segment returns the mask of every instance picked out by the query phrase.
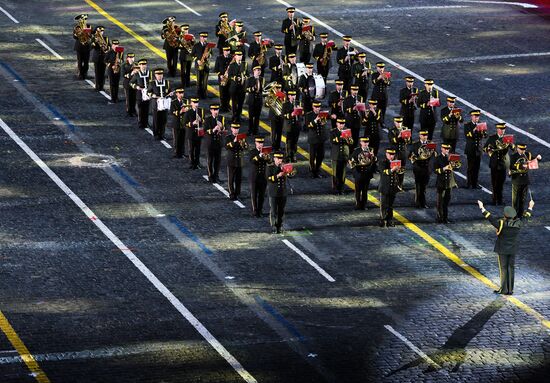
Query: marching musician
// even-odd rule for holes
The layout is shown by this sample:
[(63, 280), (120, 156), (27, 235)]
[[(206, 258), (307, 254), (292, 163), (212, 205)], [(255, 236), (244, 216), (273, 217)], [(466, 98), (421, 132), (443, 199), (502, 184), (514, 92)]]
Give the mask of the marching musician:
[(506, 124), (504, 123), (496, 123), (496, 134), (489, 136), (485, 143), (483, 150), (490, 156), (489, 165), (491, 171), (492, 195), (492, 200), (494, 205), (503, 205), (503, 188), (506, 177), (506, 173), (507, 169), (506, 164), (508, 153), (508, 151), (513, 149), (513, 144), (505, 143), (503, 138), (505, 134)]
[(284, 213), (287, 197), (287, 178), (291, 175), (284, 170), (283, 166), (284, 152), (275, 152), (273, 156), (273, 164), (269, 165), (267, 172), (269, 201), (270, 201), (270, 222), (273, 234), (278, 234), (282, 233), (282, 228), (284, 217)]
[(228, 21), (228, 12), (221, 12), (219, 15), (219, 20), (216, 25), (215, 32), (218, 39), (217, 46), (218, 51), (220, 57), (223, 53), (223, 49), (226, 45), (226, 40), (229, 36), (229, 32), (231, 31), (231, 27)]
[(181, 86), (185, 88), (190, 87), (191, 83), (190, 79), (191, 73), (191, 65), (194, 60), (192, 52), (195, 44), (194, 36), (189, 33), (189, 24), (182, 24), (180, 28), (181, 29), (180, 48), (179, 58), (180, 66), (180, 76)]
[(264, 79), (261, 75), (262, 69), (258, 64), (257, 66), (253, 67), (253, 76), (247, 79), (245, 88), (248, 95), (248, 111), (249, 117), (248, 130), (247, 134), (256, 136), (258, 133), (259, 125), (263, 103), (263, 91), (265, 84)]
[(234, 201), (238, 199), (241, 191), (242, 169), (244, 162), (244, 151), (249, 147), (245, 139), (239, 139), (239, 135), (240, 123), (234, 121), (231, 125), (231, 134), (226, 137), (225, 147), (227, 151), (227, 163), (228, 185), (230, 199)]
[[(388, 135), (388, 139), (389, 143), (393, 146), (396, 152), (395, 159), (400, 160), (401, 162), (401, 167), (405, 168), (406, 164), (407, 154), (407, 146), (410, 144), (411, 140), (410, 130), (405, 126), (403, 124), (403, 116), (395, 116), (393, 120), (395, 125), (389, 130)], [(399, 182), (398, 187), (399, 191), (403, 191), (404, 172), (400, 173), (398, 178)]]
[(207, 98), (207, 92), (209, 69), (209, 60), (211, 53), (207, 40), (208, 36), (208, 32), (201, 32), (199, 35), (199, 41), (194, 46), (192, 51), (192, 55), (195, 61), (195, 68), (197, 76), (197, 94), (199, 98)]
[(395, 225), (393, 218), (393, 206), (398, 189), (398, 177), (399, 173), (403, 172), (403, 168), (393, 164), (395, 157), (395, 149), (387, 148), (385, 154), (385, 159), (379, 163), (380, 180), (378, 190), (380, 193), (380, 227), (394, 227)]
[[(271, 133), (271, 140), (272, 146), (274, 150), (280, 150), (283, 129), (284, 119), (282, 113), (282, 109), (280, 114), (276, 113), (273, 108), (269, 108), (269, 114)], [(275, 83), (274, 88), (276, 93), (280, 93), (285, 98), (287, 97), (281, 92), (282, 88), (279, 83)]]
[(433, 87), (434, 83), (434, 79), (424, 79), (425, 89), (420, 92), (417, 99), (417, 103), (420, 110), (419, 123), (420, 121), (420, 129), (428, 132), (428, 138), (431, 142), (433, 135), (436, 123), (436, 114), (435, 112), (436, 104), (439, 100), (439, 91)]
[(245, 95), (245, 88), (246, 76), (248, 72), (248, 64), (242, 60), (243, 56), (243, 52), (237, 50), (234, 55), (234, 62), (229, 65), (228, 73), (229, 85), (229, 92), (231, 100), (232, 114), (232, 122), (240, 122)]
[(283, 79), (283, 89), (286, 91), (293, 90), (297, 90), (298, 80), (298, 71), (296, 63), (296, 53), (291, 53), (287, 55), (287, 63), (283, 67), (282, 73)]
[(162, 21), (163, 26), (162, 30), (161, 37), (164, 40), (163, 47), (166, 53), (167, 67), (169, 76), (174, 77), (176, 73), (178, 58), (179, 34), (179, 29), (175, 23), (176, 17), (174, 16), (169, 16)]
[(236, 21), (233, 28), (231, 30), (228, 38), (225, 43), (231, 47), (231, 53), (234, 54), (238, 51), (245, 53), (246, 49), (245, 45), (244, 45), (246, 33), (243, 29), (244, 29), (244, 23), (241, 21)]
[(96, 26), (93, 35), (91, 45), (91, 59), (94, 64), (95, 80), (95, 88), (98, 92), (104, 90), (106, 64), (105, 63), (105, 56), (108, 51), (110, 46), (108, 37), (104, 35), (105, 28), (102, 26)]
[(522, 216), (524, 212), (525, 201), (527, 196), (527, 192), (530, 184), (529, 177), (529, 165), (530, 161), (535, 160), (540, 161), (542, 158), (540, 154), (535, 157), (527, 150), (527, 145), (519, 142), (516, 146), (516, 151), (510, 156), (510, 174), (512, 182), (512, 207), (516, 210), (518, 217)]
[(172, 129), (173, 135), (173, 147), (174, 151), (173, 158), (182, 158), (182, 156), (187, 157), (185, 147), (186, 129), (185, 127), (184, 116), (188, 109), (188, 104), (187, 100), (183, 98), (184, 94), (184, 88), (178, 88), (175, 90), (176, 98), (171, 102), (170, 111), (170, 117), (168, 123), (169, 127)]
[(382, 120), (381, 111), (377, 107), (377, 100), (370, 99), (368, 102), (368, 109), (367, 109), (363, 120), (363, 124), (365, 127), (364, 137), (369, 137), (369, 144), (377, 157), (380, 144), (380, 128)]
[[(430, 177), (430, 160), (435, 157), (436, 154), (434, 149), (428, 148), (428, 131), (419, 131), (419, 140), (413, 144), (409, 154), (409, 158), (413, 165), (413, 172), (415, 180), (415, 207), (426, 209), (430, 207), (427, 204), (425, 195)], [(431, 145), (435, 147), (435, 143)]]
[(313, 53), (313, 57), (317, 63), (317, 73), (322, 76), (326, 85), (329, 71), (331, 65), (331, 61), (332, 47), (328, 45), (328, 33), (324, 32), (319, 34), (321, 41), (314, 46)]
[(210, 182), (215, 183), (219, 182), (219, 172), (221, 161), (221, 154), (223, 145), (222, 138), (227, 132), (225, 126), (225, 117), (219, 115), (220, 109), (220, 105), (216, 104), (210, 104), (210, 111), (211, 115), (206, 118), (204, 124), (207, 155), (207, 162), (208, 178)]
[(352, 39), (352, 37), (347, 35), (342, 37), (343, 42), (343, 46), (337, 50), (337, 54), (336, 58), (339, 65), (338, 74), (338, 79), (343, 81), (343, 86), (346, 91), (348, 90), (352, 80), (352, 73), (351, 69), (355, 59), (355, 48), (349, 46)]
[(364, 100), (366, 100), (368, 96), (369, 84), (370, 75), (372, 74), (371, 64), (366, 61), (366, 52), (362, 52), (357, 55), (358, 61), (353, 64), (352, 69), (352, 75), (353, 77), (352, 84), (358, 86), (358, 93), (360, 97)]
[(344, 80), (335, 80), (336, 89), (329, 94), (328, 102), (330, 107), (330, 114), (332, 129), (336, 129), (336, 120), (339, 118), (344, 118), (343, 102), (347, 95), (347, 91), (343, 89), (344, 87)]
[(255, 139), (255, 147), (250, 151), (249, 158), (250, 165), (249, 172), (249, 184), (251, 196), (252, 210), (252, 216), (254, 217), (261, 218), (263, 209), (265, 194), (267, 186), (267, 176), (266, 172), (268, 165), (272, 163), (269, 153), (263, 152), (265, 138), (256, 136)]
[(415, 78), (412, 76), (406, 76), (405, 79), (406, 86), (400, 90), (400, 113), (403, 117), (403, 124), (409, 128), (412, 132), (414, 130), (415, 112), (417, 108), (416, 104), (416, 100), (419, 92), (418, 88), (413, 87)]
[(285, 54), (288, 56), (290, 54), (296, 54), (298, 46), (298, 37), (300, 33), (298, 21), (295, 18), (295, 7), (287, 7), (286, 10), (287, 14), (287, 18), (283, 20), (282, 24), (281, 31), (284, 35)]
[(315, 40), (315, 28), (311, 23), (311, 19), (308, 17), (302, 17), (302, 25), (300, 33), (298, 36), (299, 42), (300, 58), (300, 62), (305, 63), (309, 63), (311, 58), (311, 42)]
[(353, 141), (353, 145), (350, 147), (352, 151), (358, 144), (361, 127), (362, 119), (362, 112), (357, 109), (357, 103), (364, 103), (364, 99), (358, 95), (359, 87), (358, 85), (350, 85), (350, 94), (344, 99), (343, 104), (344, 114), (346, 121), (346, 126), (351, 129)]
[(337, 121), (336, 128), (331, 131), (331, 156), (333, 173), (332, 182), (332, 187), (334, 192), (339, 195), (342, 195), (345, 183), (346, 173), (346, 167), (349, 159), (350, 151), (350, 147), (354, 144), (351, 135), (347, 136), (343, 133), (346, 122), (346, 120), (342, 118), (338, 118)]
[(271, 73), (270, 82), (276, 82), (283, 85), (283, 76), (282, 74), (283, 68), (286, 62), (286, 57), (282, 54), (283, 44), (275, 44), (274, 47), (275, 54), (269, 58), (269, 66)]
[(327, 139), (326, 124), (328, 116), (320, 116), (321, 102), (314, 101), (312, 105), (312, 111), (311, 111), (305, 115), (305, 125), (308, 132), (309, 156), (309, 160), (311, 176), (313, 178), (324, 178), (320, 170), (325, 156), (325, 143)]
[(460, 126), (463, 121), (460, 109), (455, 107), (456, 97), (449, 96), (446, 100), (447, 102), (447, 106), (441, 109), (440, 113), (443, 124), (441, 131), (441, 137), (443, 142), (451, 145), (451, 152), (455, 153), (456, 146), (459, 135)]
[(312, 103), (315, 99), (316, 87), (315, 80), (313, 74), (313, 64), (309, 63), (305, 65), (307, 71), (299, 77), (297, 85), (298, 89), (300, 93), (300, 98), (304, 108), (304, 113), (309, 113), (312, 109)]
[(435, 158), (434, 165), (434, 170), (437, 175), (436, 185), (437, 191), (437, 201), (436, 199), (437, 216), (436, 223), (452, 223), (448, 218), (448, 207), (450, 203), (452, 188), (457, 187), (454, 175), (454, 169), (460, 168), (460, 162), (454, 163), (450, 159), (450, 154), (451, 144), (441, 144), (441, 153)]
[(188, 141), (188, 145), (190, 157), (190, 164), (189, 168), (194, 170), (201, 169), (200, 162), (200, 155), (202, 140), (205, 134), (204, 125), (205, 113), (204, 109), (199, 107), (199, 98), (190, 98), (191, 106), (184, 115), (184, 125), (186, 129), (186, 137)]
[(165, 103), (167, 98), (171, 97), (171, 92), (170, 81), (164, 78), (164, 69), (160, 68), (154, 69), (154, 80), (149, 83), (147, 93), (153, 100), (152, 106), (153, 120), (153, 132), (155, 140), (163, 140), (167, 121), (168, 108)]
[(479, 110), (472, 110), (470, 113), (471, 120), (464, 125), (464, 133), (466, 140), (465, 148), (464, 152), (467, 157), (467, 188), (471, 187), (473, 189), (481, 189), (481, 187), (478, 183), (478, 179), (480, 167), (481, 157), (483, 151), (482, 140), (487, 137), (487, 132), (478, 128), (481, 111)]
[(372, 78), (373, 87), (372, 91), (371, 98), (378, 101), (377, 106), (381, 113), (381, 125), (385, 127), (385, 117), (388, 99), (388, 88), (391, 82), (390, 78), (389, 73), (385, 71), (385, 62), (377, 62), (376, 65), (377, 73), (374, 73), (371, 78)]
[[(264, 70), (267, 65), (265, 57), (266, 48), (263, 47), (262, 42), (262, 32), (257, 30), (254, 34), (254, 41), (250, 43), (248, 50), (248, 56), (252, 61), (252, 67), (260, 66), (261, 70), (261, 77), (264, 77)], [(259, 57), (262, 52), (264, 59), (261, 65), (258, 61)]]
[(130, 87), (130, 80), (139, 70), (139, 66), (135, 62), (135, 53), (128, 53), (126, 56), (126, 60), (122, 67), (123, 87), (125, 94), (126, 113), (127, 117), (132, 117), (137, 116), (136, 109), (136, 90)]
[(119, 40), (113, 39), (111, 43), (111, 47), (105, 56), (105, 63), (107, 68), (107, 72), (109, 80), (110, 90), (110, 94), (111, 98), (110, 103), (118, 103), (119, 82), (120, 83), (121, 70), (123, 58), (123, 52), (118, 50), (119, 44)]
[(214, 70), (217, 75), (219, 85), (220, 103), (220, 110), (222, 113), (229, 112), (230, 108), (229, 83), (228, 74), (228, 70), (229, 66), (232, 61), (232, 57), (230, 54), (230, 47), (226, 46), (222, 48), (222, 55), (218, 56), (216, 59)]
[(136, 95), (138, 110), (138, 127), (142, 129), (146, 129), (148, 125), (148, 118), (150, 106), (150, 98), (147, 91), (149, 84), (152, 80), (152, 75), (147, 66), (147, 59), (140, 59), (138, 62), (139, 70), (133, 76), (130, 81), (130, 87), (136, 91)]
[(300, 123), (300, 117), (303, 110), (296, 98), (297, 95), (295, 90), (288, 90), (286, 100), (283, 104), (282, 109), (282, 115), (284, 119), (283, 125), (284, 131), (286, 134), (286, 154), (287, 162), (297, 162), (296, 156), (300, 131), (301, 130)]
[(88, 72), (90, 55), (91, 43), (90, 26), (86, 22), (88, 18), (88, 14), (80, 14), (74, 18), (77, 22), (73, 30), (73, 37), (75, 40), (74, 47), (77, 57), (78, 79), (85, 80)]
[(372, 179), (377, 165), (377, 159), (369, 145), (369, 137), (360, 137), (360, 146), (355, 149), (351, 155), (349, 160), (350, 166), (353, 170), (355, 186), (355, 210), (365, 210), (368, 199), (368, 191), (371, 179)]

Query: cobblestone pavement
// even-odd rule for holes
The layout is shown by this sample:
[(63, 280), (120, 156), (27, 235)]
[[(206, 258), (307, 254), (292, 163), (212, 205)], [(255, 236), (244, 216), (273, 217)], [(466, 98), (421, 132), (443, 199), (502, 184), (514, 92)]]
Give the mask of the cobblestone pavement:
[[(0, 134), (0, 309), (45, 375), (29, 370), (4, 323), (0, 340), (0, 382), (241, 382), (244, 377), (192, 320), (188, 321), (130, 260), (131, 251), (254, 380), (261, 382), (543, 382), (548, 377), (550, 358), (550, 263), (546, 244), (550, 231), (546, 161), (531, 176), (536, 216), (522, 234), (516, 269), (516, 301), (495, 296), (487, 283), (499, 283), (493, 230), (482, 218), (474, 201), (491, 199), (486, 192), (461, 189), (453, 191), (450, 225), (436, 225), (434, 209), (419, 211), (413, 207), (414, 181), (409, 170), (395, 209), (432, 241), (430, 245), (409, 224), (386, 230), (377, 227), (378, 209), (372, 202), (366, 212), (353, 211), (353, 194), (331, 195), (329, 178), (310, 180), (307, 161), (301, 156), (297, 176), (291, 181), (295, 192), (288, 200), (284, 237), (271, 235), (268, 219), (251, 218), (246, 176), (241, 209), (203, 178), (205, 170), (192, 171), (185, 160), (171, 158), (171, 151), (135, 126), (135, 120), (124, 117), (124, 103), (111, 105), (86, 82), (74, 80), (72, 20), (77, 13), (89, 12), (92, 25), (105, 24), (107, 35), (155, 65), (164, 65), (160, 57), (83, 1), (21, 1), (0, 2), (1, 7), (19, 23), (0, 13), (0, 76), (2, 80), (0, 118), (95, 214), (126, 247), (123, 253), (3, 130)], [(550, 65), (548, 21), (515, 5), (449, 1), (348, 1), (337, 4), (322, 0), (314, 3), (302, 1), (291, 4), (422, 76), (435, 78), (438, 85), (541, 139), (536, 141), (516, 132), (532, 152), (548, 157), (548, 77)], [(200, 17), (177, 2), (96, 2), (105, 12), (160, 49), (159, 23), (169, 14), (191, 24), (191, 32), (213, 31), (220, 10), (228, 10), (231, 18), (242, 19), (248, 31), (260, 30), (278, 42), (285, 6), (282, 1), (235, 2), (231, 6), (210, 2), (185, 1)], [(394, 67), (387, 121), (399, 111), (396, 100), (405, 72)], [(490, 178), (486, 158), (482, 163), (481, 183), (490, 190)], [(64, 58), (58, 59), (35, 40), (40, 39)], [(432, 179), (427, 199), (433, 207), (436, 198)], [(510, 180), (506, 180), (505, 199), (510, 202)], [(332, 68), (328, 86), (332, 90), (336, 70)], [(433, 246), (434, 241), (446, 249), (447, 255)], [(300, 146), (307, 149), (306, 137), (302, 134)], [(369, 52), (368, 61), (379, 61)], [(449, 254), (460, 257), (458, 265)]]

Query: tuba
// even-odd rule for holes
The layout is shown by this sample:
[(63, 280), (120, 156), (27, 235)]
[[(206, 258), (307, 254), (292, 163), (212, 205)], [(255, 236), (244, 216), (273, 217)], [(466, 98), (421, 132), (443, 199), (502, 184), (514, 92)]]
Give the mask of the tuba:
[(220, 26), (220, 33), (227, 39), (232, 29), (228, 21), (221, 21)]
[(166, 29), (163, 35), (164, 38), (168, 43), (171, 47), (175, 48), (179, 47), (180, 43), (180, 41), (179, 36), (181, 31), (180, 30), (178, 26), (172, 21), (168, 21), (166, 25)]
[(265, 106), (269, 108), (277, 116), (281, 116), (283, 107), (283, 100), (278, 97), (278, 93), (276, 85), (276, 82), (271, 82), (264, 87), (263, 91), (263, 95), (265, 98)]
[(101, 33), (102, 32), (98, 29), (97, 29), (94, 36), (94, 40), (98, 45), (102, 53), (106, 53), (109, 51), (109, 47), (105, 39)]
[(89, 31), (89, 25), (86, 24), (86, 19), (82, 18), (80, 18), (77, 23), (74, 27), (73, 31), (73, 35), (77, 38), (80, 43), (80, 44), (85, 45), (90, 43), (91, 37), (88, 31)]

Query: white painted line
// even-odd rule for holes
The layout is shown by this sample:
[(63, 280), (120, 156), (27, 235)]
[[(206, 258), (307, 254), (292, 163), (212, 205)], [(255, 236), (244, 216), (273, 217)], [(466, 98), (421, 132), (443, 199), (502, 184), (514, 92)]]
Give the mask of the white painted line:
[(231, 366), (246, 382), (258, 382), (236, 359), (183, 304), (147, 267), (95, 214), (42, 160), (20, 138), (1, 118), (0, 120), (0, 126), (19, 146), (50, 178), (81, 210), (102, 233), (110, 240), (147, 279), (173, 306), (200, 334)]
[[(530, 138), (535, 141), (549, 148), (550, 148), (550, 143), (516, 126), (503, 120), (489, 112), (473, 104), (451, 92), (436, 85), (434, 85), (435, 88), (448, 95), (456, 98), (458, 101), (472, 109), (479, 109), (481, 113), (498, 123), (506, 123), (507, 127)], [(376, 51), (362, 44), (352, 40), (351, 43), (367, 52), (378, 57), (383, 61), (422, 81), (425, 81), (423, 77)], [(345, 35), (314, 16), (298, 8), (295, 8), (296, 11), (308, 17), (313, 21), (335, 34), (341, 37)], [(292, 6), (292, 5), (282, 0), (275, 0), (286, 7)]]
[(11, 14), (4, 9), (5, 8), (0, 7), (0, 11), (2, 12), (15, 23), (18, 24), (19, 22), (18, 20), (14, 18)]
[[(228, 198), (230, 198), (230, 195), (228, 191), (220, 185), (217, 183), (213, 183), (214, 188), (215, 187)], [(241, 208), (245, 208), (245, 207), (240, 201), (236, 200), (237, 201), (233, 201), (237, 206)], [(208, 181), (208, 175), (203, 175), (203, 178)]]
[(283, 239), (282, 242), (284, 243), (291, 249), (295, 252), (309, 264), (330, 282), (335, 282), (334, 278), (332, 277), (316, 263), (287, 239)]
[(545, 226), (546, 229), (550, 231), (550, 226)]
[(409, 341), (406, 337), (402, 335), (394, 329), (389, 325), (384, 325), (385, 328), (397, 337), (402, 341), (411, 349), (417, 354), (421, 357), (427, 362), (433, 366), (439, 369), (441, 368), (438, 364), (431, 359), (431, 358)]
[(173, 147), (164, 140), (161, 140), (161, 142), (165, 147), (169, 149)]
[[(427, 64), (444, 64), (449, 63), (470, 62), (474, 62), (492, 60), (499, 60), (515, 58), (536, 57), (550, 56), (550, 52), (532, 52), (534, 53), (511, 54), (494, 55), (482, 56), (462, 57), (450, 58), (438, 60), (422, 61), (417, 62), (422, 65)], [(516, 66), (513, 64), (508, 64), (508, 66)]]
[(153, 136), (154, 135), (151, 129), (149, 128), (144, 129), (151, 135)]
[(178, 0), (176, 0), (174, 1), (187, 9), (193, 13), (198, 16), (201, 16), (201, 14), (197, 12), (187, 5), (182, 2)]
[(109, 100), (111, 100), (111, 96), (106, 93), (106, 92), (102, 90), (103, 91), (98, 92), (101, 94), (106, 98)]
[(90, 80), (91, 79), (86, 79), (85, 82), (86, 82), (93, 88), (95, 88), (95, 83)]
[[(454, 173), (463, 179), (467, 180), (467, 177), (463, 174), (455, 170)], [(489, 190), (481, 185), (481, 190), (491, 195), (493, 194), (492, 191)]]
[(245, 208), (245, 207), (240, 201), (236, 200), (234, 201), (233, 201), (237, 206), (241, 208)]
[(63, 57), (56, 52), (51, 48), (44, 42), (41, 39), (37, 38), (35, 40), (44, 47), (51, 53), (59, 59), (63, 60)]
[(351, 10), (343, 14), (350, 13), (356, 14), (359, 13), (369, 13), (392, 12), (396, 12), (422, 10), (442, 10), (451, 9), (470, 8), (470, 6), (464, 5), (448, 5), (444, 6), (415, 6), (393, 7), (368, 9)]
[(469, 3), (488, 4), (509, 5), (513, 5), (522, 7), (523, 8), (538, 8), (538, 6), (533, 4), (528, 3), (516, 2), (493, 1), (481, 0), (451, 0), (451, 1), (463, 3)]

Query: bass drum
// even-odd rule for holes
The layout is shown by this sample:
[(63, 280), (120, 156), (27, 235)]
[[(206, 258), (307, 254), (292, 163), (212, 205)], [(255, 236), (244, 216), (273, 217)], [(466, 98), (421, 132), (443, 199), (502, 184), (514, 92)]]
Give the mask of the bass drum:
[(314, 74), (315, 86), (315, 99), (317, 100), (324, 99), (326, 95), (326, 87), (324, 79), (321, 75), (318, 74)]

